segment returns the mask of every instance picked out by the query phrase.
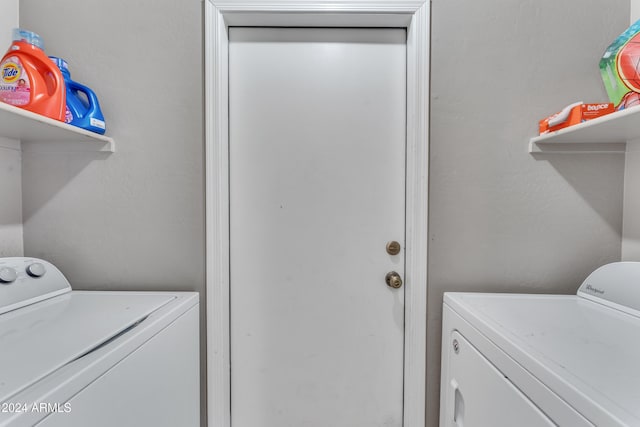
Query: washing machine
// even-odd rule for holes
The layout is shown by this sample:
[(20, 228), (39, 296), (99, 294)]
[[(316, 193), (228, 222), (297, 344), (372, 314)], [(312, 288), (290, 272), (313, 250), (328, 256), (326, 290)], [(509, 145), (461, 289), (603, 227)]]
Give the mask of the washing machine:
[(147, 426), (199, 426), (199, 397), (198, 294), (189, 292), (120, 292), (74, 291), (65, 277), (52, 263), (39, 259), (21, 258), (0, 258), (0, 426), (78, 427)]
[(512, 294), (444, 293), (441, 386), (440, 427), (513, 427), (564, 426), (571, 427), (592, 426), (607, 427), (640, 426), (640, 262), (620, 262), (606, 265), (592, 272), (579, 288), (576, 295), (534, 295)]

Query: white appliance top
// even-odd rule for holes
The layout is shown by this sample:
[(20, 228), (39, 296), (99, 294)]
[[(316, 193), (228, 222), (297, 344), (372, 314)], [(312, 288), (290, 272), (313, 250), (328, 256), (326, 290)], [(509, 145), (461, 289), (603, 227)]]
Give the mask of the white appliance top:
[(0, 403), (58, 369), (92, 351), (135, 326), (149, 315), (178, 297), (168, 293), (162, 294), (123, 292), (92, 292), (72, 291), (66, 279), (56, 267), (45, 261), (32, 258), (0, 258)]
[(89, 352), (129, 329), (153, 312), (176, 298), (174, 295), (86, 292), (73, 291), (0, 315), (0, 402), (6, 401), (10, 397), (56, 370)]
[(640, 314), (637, 310), (640, 297), (640, 263), (614, 263), (598, 269), (587, 278), (576, 296), (507, 294), (445, 293), (445, 303), (552, 390), (581, 412), (593, 411), (596, 415), (582, 413), (598, 425), (613, 425), (612, 421), (621, 425), (640, 425)]

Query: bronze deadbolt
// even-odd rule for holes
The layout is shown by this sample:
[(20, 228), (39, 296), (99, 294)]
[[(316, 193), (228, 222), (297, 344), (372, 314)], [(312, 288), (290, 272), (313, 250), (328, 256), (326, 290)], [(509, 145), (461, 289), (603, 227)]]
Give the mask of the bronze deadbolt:
[(391, 241), (387, 243), (386, 248), (387, 253), (391, 255), (396, 255), (400, 253), (401, 247), (400, 243), (396, 241)]

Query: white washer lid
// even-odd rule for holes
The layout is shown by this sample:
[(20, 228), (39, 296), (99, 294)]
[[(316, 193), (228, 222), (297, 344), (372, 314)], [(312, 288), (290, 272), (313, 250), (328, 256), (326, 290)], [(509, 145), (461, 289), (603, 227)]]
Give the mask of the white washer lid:
[(121, 293), (71, 292), (0, 316), (0, 402), (5, 401), (16, 393), (33, 384), (42, 378), (118, 335), (176, 297), (172, 295), (148, 295)]
[(593, 422), (597, 425), (640, 425), (640, 325), (640, 318), (576, 296), (542, 295), (446, 293), (445, 302), (527, 370)]

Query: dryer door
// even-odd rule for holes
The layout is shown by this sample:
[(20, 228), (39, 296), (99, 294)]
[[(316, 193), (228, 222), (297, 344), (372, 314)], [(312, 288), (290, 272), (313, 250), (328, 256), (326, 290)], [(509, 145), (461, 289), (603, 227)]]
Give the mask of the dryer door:
[(443, 397), (448, 402), (444, 406), (450, 413), (445, 415), (446, 427), (539, 427), (556, 425), (536, 406), (523, 394), (493, 365), (460, 334), (455, 330), (451, 335), (448, 354), (449, 362), (449, 385)]

